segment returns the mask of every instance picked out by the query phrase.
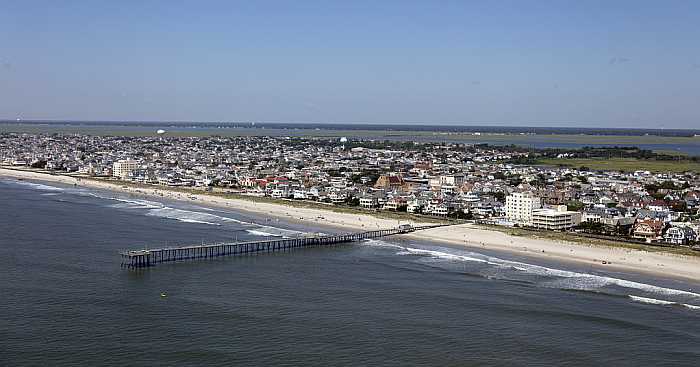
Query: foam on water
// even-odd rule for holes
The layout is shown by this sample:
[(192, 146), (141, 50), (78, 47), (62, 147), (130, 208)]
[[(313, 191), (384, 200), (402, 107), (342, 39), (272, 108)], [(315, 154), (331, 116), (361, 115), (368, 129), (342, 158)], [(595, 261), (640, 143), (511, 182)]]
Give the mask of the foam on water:
[(121, 202), (110, 206), (116, 208), (139, 209), (157, 209), (165, 207), (162, 204), (155, 202), (144, 200), (137, 200), (118, 198), (108, 198), (112, 200)]
[(282, 235), (275, 233), (271, 233), (263, 231), (255, 230), (251, 230), (253, 229), (245, 231), (249, 233), (258, 236), (277, 237), (283, 237)]
[(629, 298), (636, 302), (647, 304), (667, 306), (681, 306), (693, 310), (700, 310), (700, 306), (695, 305), (676, 302), (651, 298), (629, 295)]
[(214, 223), (203, 221), (192, 219), (178, 219), (179, 221), (187, 223), (203, 224), (220, 226), (222, 224), (216, 223)]
[(502, 279), (511, 278), (519, 274), (526, 275), (535, 275), (544, 278), (534, 283), (539, 286), (566, 289), (602, 292), (606, 290), (611, 291), (610, 286), (618, 287), (631, 291), (640, 292), (645, 295), (655, 295), (670, 297), (675, 300), (658, 299), (632, 294), (627, 295), (635, 301), (654, 300), (659, 304), (677, 304), (692, 309), (700, 309), (700, 306), (684, 303), (688, 301), (700, 301), (700, 293), (677, 289), (664, 287), (607, 276), (563, 270), (515, 261), (506, 260), (473, 252), (444, 249), (428, 249), (398, 246), (381, 241), (366, 241), (368, 245), (374, 246), (398, 248), (396, 255), (403, 256), (415, 256), (450, 262), (469, 262), (482, 264), (500, 269), (500, 274), (490, 275), (489, 278)]
[(248, 233), (258, 236), (288, 237), (293, 235), (306, 233), (301, 231), (286, 229), (244, 221), (220, 215), (213, 214), (218, 211), (212, 208), (198, 207), (194, 210), (170, 207), (160, 202), (142, 199), (128, 198), (80, 188), (73, 188), (67, 189), (31, 182), (15, 180), (2, 181), (29, 187), (36, 190), (50, 191), (41, 195), (50, 196), (56, 195), (60, 192), (66, 192), (83, 196), (88, 196), (117, 202), (108, 207), (119, 209), (126, 209), (145, 210), (145, 215), (176, 220), (184, 223), (199, 224), (218, 226), (229, 224), (236, 224), (257, 228), (248, 230)]
[(14, 184), (31, 187), (32, 188), (37, 190), (48, 191), (64, 191), (65, 189), (53, 186), (37, 183), (25, 181), (13, 180), (9, 180), (6, 182), (10, 182)]
[(281, 228), (272, 226), (250, 223), (248, 224), (254, 225), (262, 230), (261, 232), (265, 232), (272, 233), (277, 236), (290, 236), (307, 233), (305, 232), (296, 230), (288, 229)]
[(363, 245), (375, 247), (381, 247), (394, 248), (403, 250), (407, 249), (403, 246), (376, 239), (368, 239), (360, 243)]
[(146, 215), (176, 220), (187, 223), (199, 223), (213, 225), (220, 225), (228, 223), (249, 224), (249, 223), (230, 218), (208, 213), (204, 213), (200, 212), (163, 206), (159, 208), (150, 209)]

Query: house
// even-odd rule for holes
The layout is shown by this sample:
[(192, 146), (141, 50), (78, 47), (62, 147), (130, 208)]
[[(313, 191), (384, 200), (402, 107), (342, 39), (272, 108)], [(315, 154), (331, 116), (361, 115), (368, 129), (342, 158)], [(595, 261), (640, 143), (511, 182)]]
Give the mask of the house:
[(449, 206), (444, 203), (437, 204), (439, 205), (434, 206), (431, 212), (432, 215), (441, 216), (446, 216), (449, 214), (450, 210)]
[(582, 222), (595, 223), (601, 223), (604, 227), (606, 232), (615, 233), (629, 233), (636, 220), (636, 218), (632, 216), (625, 216), (618, 208), (606, 208), (594, 207), (583, 212), (582, 218)]
[(330, 193), (329, 192), (328, 197), (332, 203), (337, 204), (345, 202), (348, 198), (348, 196), (347, 192), (341, 191), (334, 191)]
[(639, 220), (634, 224), (632, 231), (632, 238), (642, 239), (648, 242), (656, 241), (662, 239), (662, 233), (665, 226), (664, 220), (647, 218)]
[(379, 206), (379, 202), (377, 198), (377, 197), (370, 195), (366, 195), (359, 198), (359, 203), (361, 207), (369, 209), (370, 208), (376, 208)]
[(382, 209), (387, 210), (392, 210), (397, 211), (401, 208), (406, 207), (407, 203), (406, 199), (399, 197), (394, 197), (389, 199), (388, 199), (384, 205), (383, 205)]
[(293, 198), (295, 199), (304, 200), (308, 199), (309, 196), (306, 190), (298, 189), (293, 191)]
[(399, 188), (404, 185), (404, 181), (401, 175), (390, 174), (388, 175), (381, 175), (377, 180), (374, 186), (376, 188), (388, 189)]
[(420, 213), (426, 205), (426, 201), (422, 199), (412, 199), (414, 200), (409, 200), (407, 203), (407, 212), (410, 213)]
[(693, 229), (689, 227), (685, 226), (671, 226), (666, 232), (663, 236), (664, 242), (679, 245), (688, 245), (689, 242), (696, 241), (697, 235)]

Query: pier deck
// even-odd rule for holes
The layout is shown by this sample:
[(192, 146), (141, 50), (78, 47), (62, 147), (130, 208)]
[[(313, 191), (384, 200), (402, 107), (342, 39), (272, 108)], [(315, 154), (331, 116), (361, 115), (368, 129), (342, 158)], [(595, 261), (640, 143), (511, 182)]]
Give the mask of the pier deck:
[(122, 258), (121, 266), (129, 269), (150, 267), (160, 263), (211, 258), (226, 256), (282, 251), (297, 248), (329, 245), (359, 241), (363, 240), (410, 233), (415, 231), (438, 227), (444, 225), (430, 225), (426, 226), (401, 226), (396, 228), (376, 230), (356, 233), (349, 233), (330, 235), (293, 238), (285, 238), (248, 242), (208, 244), (168, 248), (133, 250), (120, 253)]

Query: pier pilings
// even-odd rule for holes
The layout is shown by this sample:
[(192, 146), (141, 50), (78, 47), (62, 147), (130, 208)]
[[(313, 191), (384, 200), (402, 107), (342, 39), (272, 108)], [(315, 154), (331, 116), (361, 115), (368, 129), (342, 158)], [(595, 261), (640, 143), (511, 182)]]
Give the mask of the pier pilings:
[(316, 246), (326, 246), (394, 235), (406, 234), (414, 231), (442, 226), (443, 225), (429, 225), (431, 226), (401, 227), (354, 233), (348, 233), (329, 235), (273, 239), (260, 241), (228, 243), (205, 244), (190, 246), (135, 250), (121, 252), (122, 262), (122, 267), (133, 269), (150, 267), (161, 263), (212, 258), (227, 256), (284, 251), (297, 248)]

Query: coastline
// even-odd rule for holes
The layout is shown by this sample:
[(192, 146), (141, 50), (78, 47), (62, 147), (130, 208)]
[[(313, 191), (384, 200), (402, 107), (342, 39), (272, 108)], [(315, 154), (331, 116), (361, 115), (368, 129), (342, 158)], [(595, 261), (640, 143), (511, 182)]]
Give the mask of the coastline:
[[(597, 270), (618, 270), (691, 280), (700, 282), (700, 257), (661, 252), (652, 252), (643, 250), (583, 243), (561, 240), (516, 236), (494, 230), (485, 229), (471, 224), (462, 224), (417, 232), (404, 236), (414, 240), (448, 244), (474, 249), (482, 249), (498, 251), (550, 260), (582, 264)], [(262, 202), (233, 198), (228, 198), (202, 193), (189, 193), (171, 190), (166, 187), (137, 187), (67, 175), (54, 174), (25, 170), (0, 168), (0, 177), (54, 182), (71, 185), (109, 190), (142, 196), (177, 200), (238, 210), (288, 221), (330, 226), (356, 231), (394, 227), (401, 222), (395, 219), (379, 218), (369, 214), (347, 213), (317, 208), (296, 207), (279, 203)], [(421, 224), (415, 220), (400, 221), (404, 223)]]

